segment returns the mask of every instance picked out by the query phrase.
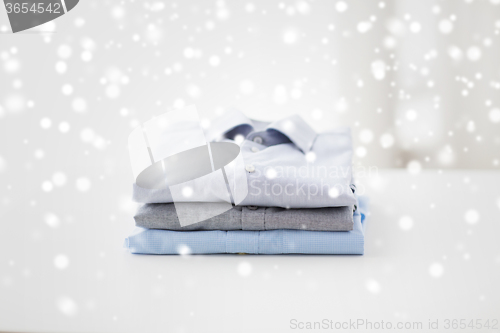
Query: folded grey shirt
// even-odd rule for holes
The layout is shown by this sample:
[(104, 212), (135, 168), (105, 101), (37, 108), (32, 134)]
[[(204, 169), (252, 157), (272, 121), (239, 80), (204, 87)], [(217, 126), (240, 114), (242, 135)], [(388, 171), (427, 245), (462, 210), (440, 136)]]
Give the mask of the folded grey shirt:
[[(174, 203), (160, 203), (158, 204), (146, 204), (140, 207), (134, 217), (136, 226), (151, 229), (163, 229), (181, 231), (206, 230), (263, 230), (290, 229), (324, 231), (348, 231), (353, 230), (353, 206), (301, 209), (288, 209), (272, 207), (237, 206), (219, 215), (192, 225), (181, 227), (176, 212)], [(203, 203), (193, 203), (192, 213), (197, 215), (197, 210), (203, 209)]]

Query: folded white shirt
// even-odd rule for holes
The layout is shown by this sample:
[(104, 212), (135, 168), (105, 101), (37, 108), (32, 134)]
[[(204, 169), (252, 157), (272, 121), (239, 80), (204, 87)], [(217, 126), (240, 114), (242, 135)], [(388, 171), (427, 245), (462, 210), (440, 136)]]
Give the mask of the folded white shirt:
[[(252, 206), (293, 208), (310, 208), (352, 206), (356, 204), (352, 182), (352, 142), (349, 128), (338, 128), (326, 133), (317, 134), (309, 125), (296, 115), (271, 123), (260, 122), (248, 119), (241, 112), (232, 112), (223, 116), (209, 128), (207, 137), (210, 141), (233, 142), (235, 138), (244, 139), (240, 146), (242, 159), (237, 164), (225, 169), (233, 197), (242, 192), (235, 186), (245, 187), (248, 193), (233, 202), (239, 205)], [(200, 177), (189, 181), (190, 194), (182, 200), (186, 202), (221, 202), (229, 200), (221, 195), (220, 184), (214, 184), (214, 177)], [(179, 202), (178, 194), (173, 201), (171, 188), (145, 188), (133, 183), (133, 200), (143, 203), (162, 203)]]

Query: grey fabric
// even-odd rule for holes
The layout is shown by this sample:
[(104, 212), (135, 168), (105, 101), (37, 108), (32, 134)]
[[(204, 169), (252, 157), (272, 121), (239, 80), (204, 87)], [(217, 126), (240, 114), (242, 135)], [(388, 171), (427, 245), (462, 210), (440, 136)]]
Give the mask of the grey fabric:
[[(139, 208), (134, 217), (137, 227), (155, 229), (163, 229), (181, 231), (204, 230), (261, 230), (292, 229), (322, 231), (348, 231), (353, 230), (353, 206), (306, 209), (288, 209), (272, 207), (237, 206), (219, 215), (201, 222), (183, 227), (179, 223), (174, 204), (145, 204)], [(192, 214), (196, 214), (199, 207), (193, 202)]]

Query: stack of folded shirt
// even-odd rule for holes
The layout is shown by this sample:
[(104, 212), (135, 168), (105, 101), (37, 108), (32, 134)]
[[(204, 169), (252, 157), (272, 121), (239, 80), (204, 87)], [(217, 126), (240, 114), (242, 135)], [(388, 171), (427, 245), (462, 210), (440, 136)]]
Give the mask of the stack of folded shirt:
[[(125, 246), (134, 254), (202, 254), (225, 253), (280, 254), (364, 254), (364, 245), (366, 198), (356, 196), (352, 173), (352, 144), (349, 128), (341, 128), (325, 133), (318, 134), (298, 116), (293, 116), (271, 123), (250, 120), (237, 111), (225, 115), (210, 127), (207, 137), (211, 142), (238, 142), (243, 163), (234, 167), (243, 169), (246, 176), (245, 196), (237, 202), (232, 198), (232, 207), (201, 221), (201, 217), (215, 204), (206, 182), (190, 183), (190, 192), (182, 204), (169, 188), (143, 188), (137, 182), (133, 186), (133, 200), (145, 204), (139, 207), (134, 217), (137, 228), (133, 234), (126, 239)], [(181, 220), (199, 221), (185, 225)], [(182, 207), (182, 220), (178, 213)]]

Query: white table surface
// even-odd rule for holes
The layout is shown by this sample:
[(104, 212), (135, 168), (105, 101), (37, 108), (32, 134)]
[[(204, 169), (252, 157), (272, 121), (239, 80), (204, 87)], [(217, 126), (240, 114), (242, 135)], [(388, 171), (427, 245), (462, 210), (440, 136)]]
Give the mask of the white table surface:
[[(418, 175), (411, 175), (405, 170), (382, 170), (378, 176), (359, 180), (371, 198), (371, 214), (368, 221), (364, 256), (263, 256), (251, 255), (161, 256), (131, 255), (121, 247), (124, 237), (134, 228), (129, 207), (103, 216), (106, 194), (67, 199), (68, 210), (60, 215), (60, 223), (55, 229), (46, 224), (41, 216), (46, 210), (18, 203), (1, 210), (0, 239), (0, 331), (67, 332), (289, 332), (291, 319), (303, 322), (327, 319), (339, 322), (360, 319), (389, 322), (422, 321), (425, 329), (429, 320), (463, 319), (500, 320), (500, 173), (483, 171), (424, 171)], [(411, 217), (413, 225), (408, 231), (401, 228), (400, 221), (403, 216)], [(66, 256), (69, 265), (53, 263), (58, 253)], [(92, 191), (106, 191), (106, 187), (95, 186)], [(108, 199), (116, 205), (117, 199), (111, 194)], [(493, 331), (465, 329), (459, 332)]]

